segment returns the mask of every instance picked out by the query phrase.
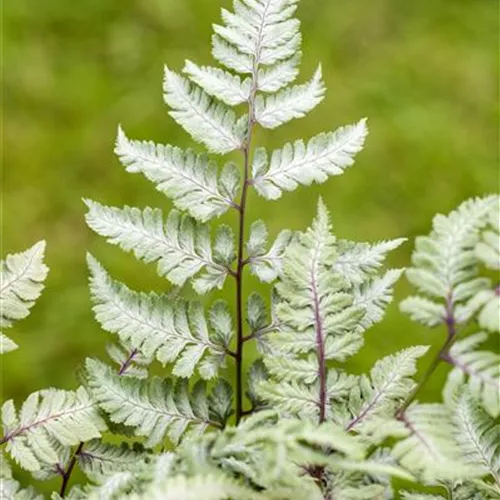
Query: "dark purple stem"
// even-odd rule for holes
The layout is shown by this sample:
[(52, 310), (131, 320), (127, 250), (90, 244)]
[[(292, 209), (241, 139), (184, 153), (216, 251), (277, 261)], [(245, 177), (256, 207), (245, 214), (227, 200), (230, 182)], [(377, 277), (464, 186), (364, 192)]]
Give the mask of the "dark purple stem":
[(119, 370), (118, 375), (122, 376), (125, 372), (130, 366), (133, 361), (133, 360), (138, 353), (138, 349), (133, 349), (127, 359), (121, 365)]
[[(84, 444), (82, 441), (78, 446), (73, 455), (70, 461), (66, 470), (62, 469), (58, 464), (57, 468), (63, 479), (60, 491), (60, 495), (63, 499), (65, 496), (68, 484), (77, 461), (78, 456), (83, 455), (83, 450)], [(122, 376), (130, 366), (133, 360), (138, 353), (138, 349), (134, 349), (120, 367), (118, 375)]]
[(65, 471), (61, 471), (63, 480), (62, 483), (59, 495), (64, 499), (69, 482), (71, 475), (76, 464), (77, 458), (83, 449), (84, 443), (80, 443), (78, 447), (72, 457), (70, 461), (66, 470)]
[(258, 60), (260, 56), (260, 49), (258, 49), (254, 60), (252, 76), (252, 86), (248, 100), (248, 112), (247, 135), (245, 142), (242, 149), (244, 156), (244, 174), (243, 183), (239, 207), (239, 226), (237, 268), (235, 276), (236, 282), (236, 304), (237, 326), (237, 341), (235, 357), (236, 365), (236, 424), (238, 424), (243, 414), (243, 387), (242, 378), (243, 350), (244, 344), (249, 338), (244, 336), (243, 331), (243, 274), (244, 268), (248, 261), (244, 258), (245, 230), (245, 221), (247, 197), (248, 192), (250, 171), (250, 157), (251, 145), (255, 120), (254, 107), (257, 88)]
[(448, 355), (448, 351), (456, 339), (457, 334), (455, 317), (454, 312), (454, 305), (450, 294), (446, 302), (446, 311), (445, 322), (447, 329), (447, 337), (445, 342), (432, 361), (426, 372), (396, 413), (396, 417), (400, 420), (404, 421), (404, 413), (420, 391), (422, 389), (433, 374), (441, 361), (445, 360)]

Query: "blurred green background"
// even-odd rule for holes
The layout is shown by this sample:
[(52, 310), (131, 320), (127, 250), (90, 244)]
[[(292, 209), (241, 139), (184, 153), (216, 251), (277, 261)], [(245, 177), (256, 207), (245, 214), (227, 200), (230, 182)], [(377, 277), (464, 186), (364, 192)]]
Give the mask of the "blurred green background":
[[(76, 386), (75, 370), (87, 355), (105, 357), (104, 346), (110, 339), (93, 319), (87, 286), (86, 252), (91, 250), (115, 277), (138, 289), (168, 290), (168, 283), (155, 277), (154, 267), (143, 264), (106, 243), (85, 227), (83, 196), (111, 205), (159, 206), (168, 211), (171, 205), (144, 177), (127, 174), (112, 153), (117, 123), (121, 123), (130, 137), (187, 146), (191, 139), (168, 117), (161, 90), (163, 63), (180, 71), (185, 57), (200, 63), (210, 63), (211, 23), (219, 21), (219, 7), (230, 7), (230, 0), (84, 0), (77, 3), (66, 0), (3, 0), (2, 255), (21, 250), (44, 237), (48, 243), (47, 262), (51, 269), (46, 291), (28, 319), (17, 324), (10, 332), (21, 348), (1, 359), (2, 396), (20, 401), (33, 391), (49, 386), (71, 388)], [(264, 218), (273, 236), (282, 228), (303, 229), (312, 221), (318, 196), (322, 194), (332, 214), (337, 235), (344, 238), (371, 241), (427, 233), (434, 213), (451, 211), (464, 198), (498, 190), (498, 0), (303, 0), (298, 11), (304, 37), (302, 79), (308, 78), (321, 60), (328, 91), (326, 100), (305, 119), (294, 121), (278, 130), (258, 134), (257, 143), (273, 149), (294, 138), (305, 138), (369, 116), (370, 136), (354, 167), (323, 185), (299, 189), (274, 203), (251, 194), (249, 201), (249, 220)], [(443, 331), (426, 331), (399, 314), (396, 302), (411, 291), (404, 279), (397, 285), (396, 296), (384, 322), (368, 332), (365, 349), (348, 366), (353, 373), (369, 368), (378, 357), (413, 343), (439, 345)], [(436, 399), (447, 368), (442, 367), (420, 398)], [(400, 267), (409, 264), (411, 241), (391, 256), (389, 265)], [(263, 289), (252, 279), (246, 279), (246, 290)], [(235, 217), (225, 216), (223, 220), (235, 226)], [(234, 296), (230, 285), (223, 295)]]

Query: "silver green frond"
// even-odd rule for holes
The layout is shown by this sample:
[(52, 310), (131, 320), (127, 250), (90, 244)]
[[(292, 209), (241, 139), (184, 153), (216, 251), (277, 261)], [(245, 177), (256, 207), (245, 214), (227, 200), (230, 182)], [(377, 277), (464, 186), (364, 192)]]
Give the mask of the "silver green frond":
[(122, 129), (118, 128), (115, 152), (130, 173), (143, 173), (147, 178), (156, 184), (156, 189), (171, 198), (178, 209), (187, 211), (194, 218), (202, 222), (224, 213), (231, 207), (236, 207), (234, 202), (240, 183), (240, 175), (238, 167), (232, 163), (227, 163), (219, 174), (216, 163), (210, 160), (206, 154), (197, 154), (190, 150), (184, 151), (174, 146), (157, 144), (149, 141), (136, 141), (128, 139)]
[(4, 435), (0, 442), (6, 444), (6, 450), (16, 462), (28, 471), (39, 471), (43, 465), (57, 464), (59, 457), (58, 448), (72, 446), (99, 437), (106, 427), (97, 410), (96, 404), (84, 388), (80, 388), (76, 391), (68, 391), (52, 389), (43, 390), (30, 395), (24, 403), (18, 413), (12, 400), (5, 402), (2, 407), (2, 422)]
[[(43, 262), (44, 254), (46, 245), (44, 241), (40, 241), (24, 252), (7, 255), (6, 259), (0, 262), (0, 328), (8, 328), (12, 326), (13, 322), (28, 317), (31, 308), (40, 295), (44, 287), (44, 282), (48, 273), (48, 268)], [(17, 345), (9, 338), (0, 332), (0, 355), (17, 349)]]

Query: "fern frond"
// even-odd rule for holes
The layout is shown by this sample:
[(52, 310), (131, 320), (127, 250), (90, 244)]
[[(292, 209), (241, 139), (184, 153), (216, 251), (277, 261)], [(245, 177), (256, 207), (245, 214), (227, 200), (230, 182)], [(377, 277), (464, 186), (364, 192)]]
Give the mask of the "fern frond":
[(354, 287), (354, 305), (363, 307), (365, 314), (359, 321), (358, 330), (364, 331), (382, 320), (387, 306), (392, 302), (393, 294), (393, 287), (403, 273), (403, 269), (391, 269), (381, 276)]
[(299, 74), (299, 65), (302, 53), (298, 52), (289, 59), (279, 62), (273, 66), (263, 69), (259, 69), (257, 77), (257, 89), (262, 92), (273, 93), (278, 91), (293, 82)]
[[(331, 226), (326, 208), (321, 201), (318, 207), (318, 214), (310, 229), (299, 237), (287, 250), (283, 264), (283, 277), (276, 287), (280, 300), (277, 306), (277, 315), (283, 330), (289, 329), (296, 332), (296, 337), (307, 336), (316, 347), (325, 345), (327, 337), (340, 336), (354, 329), (364, 314), (364, 309), (353, 304), (354, 297), (346, 288), (346, 283), (342, 276), (331, 271), (331, 263), (335, 261), (336, 253), (334, 236), (330, 234)], [(279, 341), (279, 336), (275, 337), (276, 345)]]
[[(310, 229), (290, 245), (285, 255), (281, 279), (276, 288), (279, 298), (276, 308), (276, 314), (279, 327), (274, 335), (270, 336), (272, 350), (266, 362), (269, 369), (276, 358), (285, 358), (288, 366), (287, 372), (294, 375), (291, 380), (301, 380), (287, 384), (284, 380), (277, 383), (270, 379), (267, 383), (266, 394), (262, 393), (262, 397), (293, 414), (294, 410), (298, 413), (311, 416), (319, 410), (320, 420), (324, 419), (328, 408), (326, 383), (327, 377), (326, 359), (337, 359), (338, 353), (330, 347), (336, 340), (353, 331), (364, 312), (362, 308), (353, 305), (354, 297), (345, 288), (345, 282), (341, 276), (331, 271), (331, 264), (335, 259), (335, 239), (330, 233), (331, 228), (328, 214), (324, 205), (320, 202), (318, 208), (318, 214)], [(308, 373), (312, 370), (312, 364), (316, 364), (317, 382), (311, 386), (304, 385), (298, 374), (302, 373), (306, 364)], [(276, 383), (276, 387), (270, 387)]]
[(192, 84), (186, 79), (165, 67), (164, 92), (165, 102), (173, 109), (168, 113), (180, 125), (198, 142), (205, 144), (211, 152), (223, 154), (239, 149), (243, 146), (246, 121), (245, 117), (237, 122), (235, 113), (223, 103), (214, 100), (200, 88)]
[[(432, 297), (449, 300), (454, 303), (466, 300), (486, 286), (488, 281), (476, 279), (476, 259), (474, 253), (474, 249), (479, 237), (479, 231), (486, 223), (489, 212), (498, 202), (498, 196), (487, 197), (468, 200), (447, 216), (437, 215), (433, 221), (433, 230), (429, 236), (416, 238), (416, 248), (412, 256), (413, 267), (407, 270), (407, 277), (421, 292)], [(414, 308), (402, 302), (402, 310), (411, 314)]]
[(312, 78), (309, 82), (282, 90), (277, 93), (266, 97), (258, 96), (255, 102), (255, 118), (258, 123), (266, 128), (273, 129), (295, 118), (302, 118), (319, 104), (323, 100), (325, 92), (325, 87), (322, 78), (321, 66), (319, 66)]
[(280, 61), (289, 59), (299, 52), (301, 39), (299, 31), (300, 22), (292, 17), (296, 9), (297, 0), (244, 0), (234, 4), (234, 14), (222, 8), (222, 18), (224, 25), (214, 25), (213, 50), (214, 57), (226, 66), (238, 72), (245, 73), (252, 72), (252, 68), (261, 65), (272, 65)]
[(93, 440), (85, 444), (85, 446), (77, 455), (77, 461), (81, 471), (88, 477), (94, 480), (105, 476), (109, 476), (117, 472), (121, 472), (129, 470), (139, 461), (145, 457), (145, 453), (140, 446), (131, 447), (124, 443), (119, 446), (114, 445), (98, 440)]
[(409, 296), (400, 303), (400, 311), (409, 315), (412, 320), (431, 327), (441, 324), (445, 321), (447, 312), (444, 304), (435, 302), (424, 297), (418, 296)]
[(191, 477), (186, 477), (181, 475), (165, 480), (161, 487), (154, 487), (141, 494), (132, 494), (126, 497), (131, 500), (198, 500), (202, 498), (205, 500), (227, 500), (234, 498), (245, 500), (263, 500), (267, 497), (261, 495), (254, 490), (237, 481), (225, 474), (221, 473), (207, 475), (198, 475)]
[(381, 268), (388, 253), (396, 249), (406, 241), (406, 238), (399, 238), (394, 240), (382, 241), (374, 244), (360, 243), (343, 240), (338, 240), (338, 257), (333, 265), (333, 269), (341, 274), (353, 285), (358, 285), (362, 283)]
[(427, 352), (428, 346), (414, 346), (392, 355), (387, 356), (376, 362), (370, 373), (370, 380), (365, 375), (361, 377), (357, 386), (352, 389), (348, 403), (349, 412), (353, 416), (347, 425), (348, 430), (355, 429), (362, 432), (363, 425), (374, 416), (392, 417), (399, 404), (406, 398), (415, 385), (411, 378), (416, 372), (416, 361)]
[(493, 207), (488, 216), (488, 226), (481, 236), (481, 240), (476, 244), (475, 251), (476, 257), (486, 265), (489, 269), (500, 270), (500, 197), (497, 204)]
[(201, 67), (190, 61), (186, 60), (183, 71), (188, 75), (190, 79), (210, 95), (223, 102), (231, 106), (235, 106), (248, 100), (251, 89), (251, 78), (246, 78), (243, 82), (239, 77), (218, 68), (202, 66)]
[[(43, 283), (48, 273), (48, 269), (43, 262), (45, 247), (45, 241), (40, 241), (24, 252), (7, 255), (5, 260), (0, 261), (0, 328), (6, 328), (11, 327), (13, 322), (28, 317), (30, 309), (40, 295), (44, 287)], [(12, 340), (0, 332), (0, 355), (14, 350), (18, 347)]]
[(256, 154), (252, 168), (253, 179), (251, 181), (260, 195), (268, 199), (277, 199), (281, 197), (283, 191), (293, 191), (300, 185), (310, 185), (314, 182), (321, 183), (325, 182), (329, 176), (342, 174), (345, 169), (353, 164), (353, 156), (362, 149), (367, 132), (366, 120), (364, 119), (354, 125), (343, 127), (332, 133), (318, 135), (309, 141), (307, 145), (301, 140), (297, 141), (293, 144), (286, 144), (283, 149), (274, 151), (269, 166), (265, 152), (261, 151)]
[(0, 331), (0, 354), (4, 354), (12, 351), (17, 349), (18, 345), (8, 337), (2, 333)]
[[(116, 500), (120, 498), (127, 498), (127, 492), (129, 494), (134, 482), (134, 476), (132, 472), (126, 471), (113, 474), (111, 476), (103, 478), (98, 486), (92, 487), (87, 487), (85, 492), (79, 491), (69, 496), (70, 500)], [(70, 491), (73, 493), (74, 489)]]
[(74, 392), (52, 389), (44, 390), (31, 394), (24, 403), (18, 415), (12, 400), (6, 401), (2, 407), (2, 421), (4, 435), (0, 443), (6, 443), (7, 452), (25, 469), (31, 471), (38, 471), (43, 464), (53, 464), (58, 463), (57, 446), (72, 446), (98, 437), (107, 428), (99, 415), (95, 404), (88, 393), (83, 387)]
[(449, 411), (441, 404), (415, 404), (406, 410), (401, 419), (404, 423), (409, 434), (405, 439), (397, 442), (392, 451), (394, 457), (407, 469), (420, 475), (423, 480), (431, 482), (437, 480), (447, 481), (460, 480), (473, 477), (480, 477), (481, 473), (477, 467), (473, 467), (464, 460), (461, 450), (454, 438), (454, 429)]
[(461, 455), (470, 468), (482, 470), (479, 475), (490, 474), (494, 479), (498, 487), (500, 487), (500, 444), (499, 439), (500, 431), (500, 427), (477, 403), (467, 392), (463, 392), (458, 398), (453, 413), (454, 435), (461, 451)]
[(178, 209), (187, 211), (194, 218), (203, 222), (227, 212), (228, 208), (236, 206), (234, 202), (240, 183), (240, 176), (239, 169), (232, 163), (226, 164), (218, 176), (216, 163), (209, 160), (206, 154), (196, 154), (191, 150), (184, 151), (179, 148), (168, 145), (157, 145), (150, 141), (136, 141), (128, 139), (120, 127), (116, 142), (115, 152), (128, 171), (132, 173), (142, 173), (150, 180), (156, 184), (156, 189), (171, 198)]
[(251, 272), (263, 282), (269, 283), (276, 279), (281, 271), (281, 261), (285, 251), (292, 239), (292, 232), (288, 230), (281, 231), (270, 249), (267, 252), (267, 244), (268, 234), (266, 225), (261, 221), (255, 221), (252, 225), (249, 239), (247, 243), (247, 251), (248, 257), (247, 261), (249, 264)]
[[(338, 244), (331, 232), (330, 220), (324, 205), (320, 201), (317, 216), (309, 230), (292, 241), (284, 255), (282, 269), (276, 289), (278, 296), (274, 324), (268, 337), (269, 350), (264, 355), (264, 361), (270, 376), (268, 380), (260, 384), (257, 392), (262, 399), (290, 414), (298, 414), (311, 419), (319, 413), (320, 421), (333, 416), (332, 401), (340, 402), (357, 384), (356, 378), (327, 366), (327, 360), (343, 361), (357, 352), (363, 344), (363, 332), (382, 317), (385, 308), (391, 299), (392, 286), (402, 272), (398, 270), (391, 270), (381, 277), (373, 276), (380, 266), (381, 256), (374, 257), (363, 269), (364, 277), (355, 285), (335, 270), (335, 263), (338, 257)], [(402, 398), (397, 379), (394, 399)], [(392, 245), (388, 245), (376, 252), (386, 253)], [(405, 366), (400, 371), (394, 371), (403, 378), (405, 371)], [(365, 391), (373, 391), (369, 385)]]
[(34, 488), (30, 487), (26, 489), (22, 489), (20, 483), (13, 478), (10, 465), (3, 454), (0, 454), (0, 498), (4, 500), (43, 500), (43, 496), (37, 494)]
[(456, 342), (444, 358), (455, 368), (449, 373), (443, 393), (444, 401), (451, 405), (457, 389), (466, 383), (471, 394), (479, 400), (487, 412), (494, 418), (498, 417), (500, 413), (500, 354), (486, 350), (475, 350), (476, 347), (487, 339), (487, 333), (478, 333)]
[(90, 387), (95, 398), (101, 408), (107, 412), (112, 422), (123, 424), (134, 428), (136, 435), (146, 437), (146, 447), (153, 447), (164, 439), (167, 434), (173, 443), (178, 443), (183, 434), (188, 430), (202, 432), (210, 425), (220, 427), (220, 422), (210, 418), (205, 385), (201, 381), (197, 383), (191, 394), (189, 394), (187, 381), (180, 378), (174, 386), (170, 380), (156, 377), (146, 380), (122, 378), (101, 362), (89, 359), (86, 363)]
[[(208, 227), (195, 222), (191, 217), (180, 215), (176, 210), (171, 211), (165, 224), (160, 210), (147, 208), (142, 211), (136, 208), (125, 207), (121, 209), (114, 207), (107, 207), (92, 201), (86, 200), (89, 211), (86, 215), (87, 224), (100, 235), (106, 237), (109, 243), (117, 245), (124, 250), (133, 252), (136, 257), (146, 262), (157, 262), (157, 271), (160, 276), (164, 276), (175, 285), (181, 286), (205, 268), (205, 273), (192, 282), (197, 293), (205, 293), (212, 288), (221, 288), (230, 270), (220, 258), (217, 263), (217, 256), (222, 256), (220, 251), (216, 256), (212, 251)], [(223, 227), (216, 235), (215, 246), (227, 242), (227, 233)]]
[[(232, 330), (226, 333), (226, 338), (221, 339), (214, 335), (210, 335), (201, 304), (197, 302), (189, 302), (163, 295), (139, 293), (132, 291), (124, 285), (111, 279), (104, 269), (93, 257), (89, 256), (88, 261), (92, 275), (91, 282), (92, 297), (95, 304), (93, 309), (97, 319), (105, 330), (117, 334), (122, 342), (128, 343), (147, 357), (154, 356), (163, 364), (174, 363), (173, 374), (180, 377), (190, 377), (197, 366), (200, 373), (204, 378), (210, 378), (216, 375), (218, 367), (224, 362)], [(226, 312), (217, 310), (212, 315), (212, 324)]]

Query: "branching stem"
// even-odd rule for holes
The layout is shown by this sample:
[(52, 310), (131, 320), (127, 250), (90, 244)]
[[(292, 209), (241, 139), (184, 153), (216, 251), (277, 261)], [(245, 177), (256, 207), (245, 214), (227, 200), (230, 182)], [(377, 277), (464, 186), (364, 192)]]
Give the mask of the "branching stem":
[(252, 89), (248, 102), (249, 106), (247, 132), (247, 137), (243, 148), (244, 160), (244, 176), (241, 196), (239, 206), (240, 206), (237, 271), (236, 272), (236, 303), (237, 325), (236, 368), (236, 424), (238, 424), (243, 414), (243, 385), (242, 376), (243, 354), (243, 347), (246, 340), (243, 333), (243, 273), (246, 262), (244, 256), (245, 234), (245, 222), (247, 195), (249, 186), (250, 156), (253, 128), (255, 123), (254, 114), (254, 104), (256, 91), (257, 77), (257, 65), (254, 64), (253, 82)]
[(244, 157), (244, 176), (241, 196), (239, 204), (239, 212), (240, 216), (239, 225), (238, 256), (236, 277), (237, 338), (236, 361), (236, 424), (238, 424), (243, 414), (242, 402), (243, 398), (242, 376), (243, 350), (244, 343), (250, 338), (243, 335), (243, 271), (245, 266), (249, 261), (244, 258), (244, 251), (245, 237), (244, 239), (246, 206), (248, 189), (251, 184), (250, 174), (251, 146), (255, 121), (255, 100), (257, 91), (258, 79), (258, 71), (260, 55), (260, 43), (262, 35), (263, 25), (267, 11), (267, 7), (262, 16), (262, 23), (259, 30), (256, 52), (253, 60), (252, 77), (252, 83), (248, 101), (248, 112), (247, 135), (245, 142), (242, 149)]
[(449, 350), (455, 341), (457, 336), (457, 332), (456, 321), (454, 311), (454, 305), (450, 294), (447, 299), (446, 304), (446, 313), (445, 322), (447, 329), (447, 336), (445, 341), (441, 348), (433, 359), (423, 376), (396, 413), (396, 417), (402, 421), (404, 417), (404, 413), (413, 401), (422, 388), (424, 387), (439, 365), (441, 361), (445, 361), (448, 355)]

